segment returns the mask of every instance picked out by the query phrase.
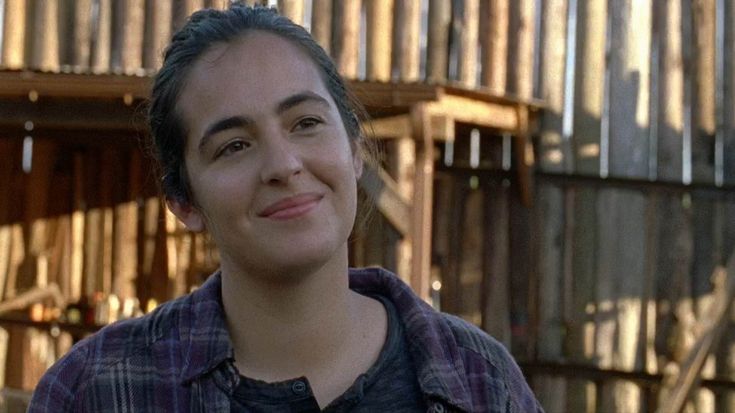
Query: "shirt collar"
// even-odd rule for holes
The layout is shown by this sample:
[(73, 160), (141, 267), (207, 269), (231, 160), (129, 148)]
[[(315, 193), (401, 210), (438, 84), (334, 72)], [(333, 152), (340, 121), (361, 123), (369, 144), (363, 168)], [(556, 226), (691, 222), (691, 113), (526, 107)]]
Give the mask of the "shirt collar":
[(465, 379), (466, 375), (462, 358), (458, 350), (458, 346), (451, 330), (441, 319), (433, 308), (414, 294), (410, 287), (393, 274), (381, 268), (350, 269), (350, 288), (358, 292), (382, 294), (393, 302), (404, 326), (410, 354), (417, 370), (417, 375), (422, 392), (428, 396), (441, 399), (459, 410), (470, 411), (472, 405), (469, 385)]
[(234, 361), (234, 352), (230, 336), (227, 327), (221, 299), (221, 275), (219, 270), (206, 280), (204, 284), (190, 295), (189, 304), (181, 313), (178, 325), (184, 361), (181, 379), (182, 383), (187, 383), (213, 370), (226, 360)]

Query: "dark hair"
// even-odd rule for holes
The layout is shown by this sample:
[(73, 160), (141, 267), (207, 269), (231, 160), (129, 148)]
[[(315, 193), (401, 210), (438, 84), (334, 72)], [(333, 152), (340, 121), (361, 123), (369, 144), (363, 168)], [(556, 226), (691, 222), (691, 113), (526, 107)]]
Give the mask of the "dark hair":
[(232, 4), (228, 10), (207, 9), (198, 11), (191, 15), (186, 23), (173, 37), (171, 43), (165, 51), (162, 67), (155, 77), (148, 112), (148, 119), (153, 141), (153, 151), (162, 173), (161, 186), (165, 197), (190, 205), (194, 201), (187, 176), (184, 155), (186, 132), (175, 108), (186, 79), (194, 62), (215, 44), (230, 42), (250, 31), (258, 30), (276, 34), (300, 46), (310, 57), (321, 73), (325, 85), (336, 105), (354, 150), (361, 150), (361, 156), (371, 156), (359, 124), (365, 110), (349, 92), (333, 61), (304, 28), (277, 14), (276, 10), (264, 7), (250, 7), (240, 4)]

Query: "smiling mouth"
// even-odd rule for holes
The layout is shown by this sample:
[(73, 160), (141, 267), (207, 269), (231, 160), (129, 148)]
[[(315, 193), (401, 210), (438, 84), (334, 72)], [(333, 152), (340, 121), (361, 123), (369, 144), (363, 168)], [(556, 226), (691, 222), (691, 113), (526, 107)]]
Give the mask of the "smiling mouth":
[(311, 194), (302, 194), (280, 200), (268, 206), (258, 214), (261, 217), (277, 220), (287, 220), (300, 217), (311, 211), (322, 199), (322, 195), (310, 193)]

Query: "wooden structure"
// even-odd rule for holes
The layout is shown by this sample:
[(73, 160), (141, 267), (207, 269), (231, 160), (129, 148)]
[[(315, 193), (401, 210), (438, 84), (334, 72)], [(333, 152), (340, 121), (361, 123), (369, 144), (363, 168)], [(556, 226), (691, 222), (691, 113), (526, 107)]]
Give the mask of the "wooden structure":
[[(669, 365), (691, 366), (701, 385), (690, 393), (684, 411), (731, 411), (735, 409), (735, 328), (727, 315), (719, 346), (701, 327), (718, 295), (709, 279), (735, 246), (735, 8), (729, 1), (534, 0), (285, 0), (274, 1), (285, 15), (306, 26), (333, 58), (373, 117), (372, 130), (387, 154), (382, 170), (369, 170), (361, 184), (380, 209), (368, 228), (356, 229), (351, 259), (355, 265), (381, 264), (402, 274), (425, 298), (478, 324), (507, 345), (518, 358), (546, 411), (655, 411)], [(223, 7), (226, 1), (111, 0), (4, 0), (0, 62), (0, 160), (0, 207), (0, 301), (15, 297), (34, 286), (57, 284), (70, 303), (100, 292), (147, 302), (183, 294), (217, 264), (204, 238), (187, 234), (155, 197), (155, 179), (138, 141), (144, 134), (141, 103), (168, 37), (191, 11), (201, 7)], [(45, 322), (35, 322), (36, 329), (1, 321), (11, 334), (0, 334), (12, 355), (1, 384), (30, 389), (47, 364), (69, 346), (68, 336), (49, 337)], [(23, 161), (32, 146), (32, 166)]]

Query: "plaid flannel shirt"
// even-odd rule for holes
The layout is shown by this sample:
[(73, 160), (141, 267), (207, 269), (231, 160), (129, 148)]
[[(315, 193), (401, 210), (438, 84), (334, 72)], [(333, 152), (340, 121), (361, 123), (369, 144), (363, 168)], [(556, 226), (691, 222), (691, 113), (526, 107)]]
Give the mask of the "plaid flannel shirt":
[[(134, 411), (229, 412), (231, 396), (239, 381), (239, 375), (233, 363), (234, 353), (226, 325), (221, 299), (221, 274), (215, 273), (195, 292), (164, 304), (144, 317), (118, 322), (79, 342), (43, 376), (32, 397), (29, 412), (129, 412)], [(509, 412), (526, 413), (542, 411), (515, 362), (502, 345), (476, 327), (456, 317), (437, 312), (415, 295), (410, 288), (394, 275), (382, 268), (350, 269), (350, 288), (358, 292), (380, 294), (392, 300), (404, 325), (410, 353), (416, 367), (420, 387), (431, 412)]]

